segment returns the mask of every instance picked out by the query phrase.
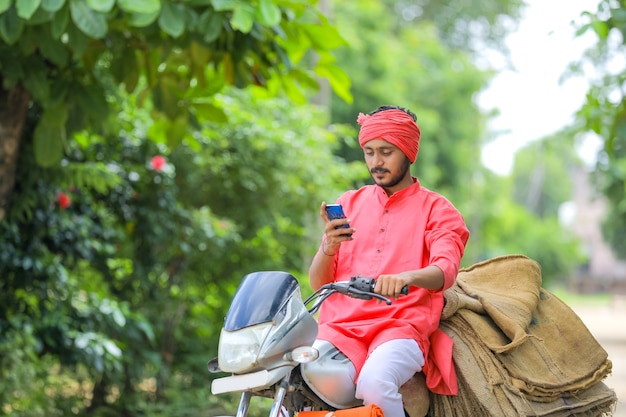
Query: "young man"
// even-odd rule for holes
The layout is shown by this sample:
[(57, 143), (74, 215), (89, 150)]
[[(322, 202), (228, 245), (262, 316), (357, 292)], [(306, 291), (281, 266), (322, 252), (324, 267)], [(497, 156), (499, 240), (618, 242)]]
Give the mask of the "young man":
[[(415, 162), (419, 150), (420, 131), (412, 111), (396, 106), (382, 106), (367, 115), (359, 114), (359, 142), (364, 152), (365, 162), (375, 184), (346, 192), (338, 200), (348, 218), (329, 220), (325, 212), (325, 201), (319, 209), (325, 224), (323, 240), (309, 270), (310, 285), (315, 289), (329, 282), (349, 280), (351, 276), (376, 277), (375, 292), (394, 300), (392, 305), (334, 295), (323, 304), (319, 316), (319, 339), (331, 342), (353, 362), (357, 370), (356, 395), (365, 405), (376, 404), (382, 408), (386, 417), (405, 417), (399, 388), (417, 372), (423, 371), (430, 391), (451, 395), (457, 394), (456, 376), (452, 362), (452, 340), (438, 328), (443, 302), (443, 291), (451, 286), (456, 278), (469, 233), (462, 216), (446, 198), (423, 187), (410, 173), (410, 165)], [(404, 285), (409, 285), (409, 294), (400, 296)], [(349, 223), (351, 228), (336, 228)]]

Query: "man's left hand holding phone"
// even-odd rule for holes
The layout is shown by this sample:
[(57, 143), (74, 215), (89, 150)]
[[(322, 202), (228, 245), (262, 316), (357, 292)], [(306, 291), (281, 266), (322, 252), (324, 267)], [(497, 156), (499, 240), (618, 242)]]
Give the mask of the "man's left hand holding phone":
[(356, 231), (349, 225), (349, 220), (345, 214), (341, 205), (339, 204), (326, 204), (325, 201), (322, 205), (321, 209), (322, 218), (326, 218), (327, 222), (325, 228), (325, 240), (323, 250), (324, 254), (328, 256), (335, 256), (342, 242), (346, 241), (353, 240), (352, 234)]

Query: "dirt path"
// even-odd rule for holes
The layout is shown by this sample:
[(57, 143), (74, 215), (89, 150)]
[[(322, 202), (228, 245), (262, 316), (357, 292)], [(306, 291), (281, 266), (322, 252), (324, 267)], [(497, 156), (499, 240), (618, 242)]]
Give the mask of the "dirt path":
[(618, 400), (617, 408), (614, 417), (626, 417), (626, 299), (617, 299), (609, 306), (599, 308), (583, 307), (572, 305), (572, 308), (587, 326), (591, 332), (607, 352), (612, 363), (612, 373), (604, 382), (616, 392)]

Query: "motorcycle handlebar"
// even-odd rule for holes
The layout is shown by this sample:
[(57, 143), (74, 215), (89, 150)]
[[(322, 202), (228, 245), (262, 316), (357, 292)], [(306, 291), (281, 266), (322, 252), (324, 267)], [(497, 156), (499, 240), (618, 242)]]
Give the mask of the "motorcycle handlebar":
[[(343, 281), (326, 284), (320, 288), (320, 291), (324, 290), (328, 290), (332, 293), (336, 292), (355, 298), (368, 300), (375, 298), (385, 302), (388, 306), (393, 302), (388, 298), (374, 292), (376, 281), (374, 278), (362, 277), (351, 277), (349, 281)], [(404, 286), (401, 291), (401, 294), (407, 295), (409, 290), (408, 286)]]

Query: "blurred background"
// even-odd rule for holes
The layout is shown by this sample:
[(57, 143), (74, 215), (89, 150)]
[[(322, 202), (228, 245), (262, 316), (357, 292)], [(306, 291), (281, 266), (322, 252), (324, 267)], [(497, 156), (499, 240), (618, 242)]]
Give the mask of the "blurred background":
[(624, 98), (626, 10), (625, 1), (550, 1), (493, 0), (480, 2), (416, 0), (100, 0), (0, 0), (0, 416), (214, 416), (234, 411), (238, 396), (212, 396), (206, 362), (215, 356), (222, 321), (239, 281), (247, 272), (284, 269), (298, 278), (305, 294), (310, 292), (306, 272), (321, 238), (319, 204), (370, 181), (356, 137), (356, 115), (384, 104), (402, 105), (416, 113), (422, 133), (419, 157), (412, 170), (424, 186), (447, 196), (461, 210), (472, 233), (462, 266), (505, 254), (521, 253), (541, 263), (544, 286), (568, 303), (582, 318), (613, 359), (614, 372), (605, 382), (619, 394), (617, 416), (626, 416), (626, 195), (626, 105)]

